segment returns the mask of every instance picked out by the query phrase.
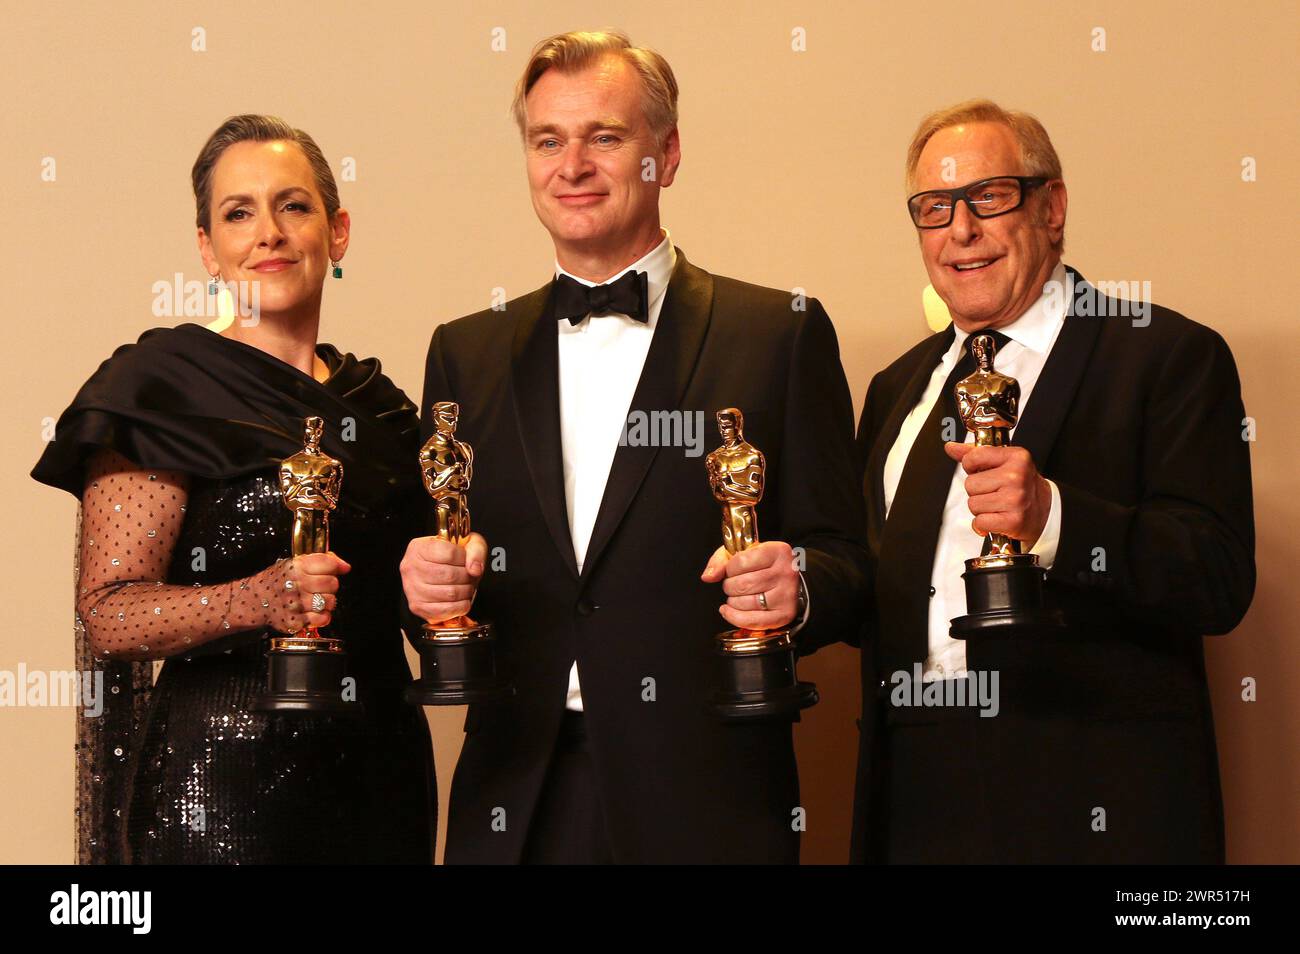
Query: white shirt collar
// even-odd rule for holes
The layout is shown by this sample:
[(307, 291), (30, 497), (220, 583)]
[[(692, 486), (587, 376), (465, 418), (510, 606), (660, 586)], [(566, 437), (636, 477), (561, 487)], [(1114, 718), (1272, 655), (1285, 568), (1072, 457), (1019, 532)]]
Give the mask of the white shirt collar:
[(555, 265), (556, 275), (565, 275), (589, 287), (611, 283), (630, 271), (641, 271), (647, 273), (648, 292), (648, 306), (652, 309), (665, 292), (674, 269), (676, 257), (669, 231), (661, 228), (662, 238), (660, 243), (635, 262), (601, 282), (591, 281), (572, 274), (563, 269), (557, 261)]
[[(998, 329), (1013, 341), (1039, 354), (1045, 355), (1049, 352), (1063, 322), (1073, 295), (1072, 280), (1063, 262), (1058, 262), (1040, 296), (1021, 316), (1009, 324)], [(958, 354), (969, 334), (954, 326)]]

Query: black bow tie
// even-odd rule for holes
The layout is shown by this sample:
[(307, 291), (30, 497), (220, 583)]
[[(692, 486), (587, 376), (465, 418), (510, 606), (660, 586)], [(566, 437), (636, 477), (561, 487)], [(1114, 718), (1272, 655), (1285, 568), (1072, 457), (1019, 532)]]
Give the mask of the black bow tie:
[(588, 286), (564, 274), (557, 275), (555, 287), (555, 317), (559, 320), (567, 320), (573, 325), (579, 324), (588, 314), (619, 313), (643, 323), (648, 322), (648, 273), (629, 271), (614, 282), (595, 286)]

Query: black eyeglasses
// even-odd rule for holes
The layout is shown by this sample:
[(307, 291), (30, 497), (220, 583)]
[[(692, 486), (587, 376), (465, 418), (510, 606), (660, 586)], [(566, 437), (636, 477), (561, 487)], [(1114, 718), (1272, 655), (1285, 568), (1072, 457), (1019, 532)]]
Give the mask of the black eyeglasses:
[(985, 219), (1013, 212), (1022, 206), (1029, 191), (1050, 181), (1047, 177), (1000, 176), (979, 180), (959, 189), (926, 191), (910, 196), (907, 202), (912, 219), (918, 229), (944, 228), (951, 223), (957, 201), (964, 201), (973, 215)]

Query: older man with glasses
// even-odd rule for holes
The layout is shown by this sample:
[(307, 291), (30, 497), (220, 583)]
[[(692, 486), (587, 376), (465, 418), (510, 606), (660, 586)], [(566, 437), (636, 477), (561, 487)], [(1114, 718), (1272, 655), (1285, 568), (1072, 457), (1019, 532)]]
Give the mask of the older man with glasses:
[[(1232, 631), (1250, 605), (1255, 579), (1250, 465), (1238, 375), (1222, 336), (1168, 309), (1109, 298), (1061, 261), (1068, 199), (1059, 158), (1037, 119), (974, 100), (924, 118), (908, 152), (909, 210), (932, 286), (948, 307), (953, 324), (910, 349), (871, 381), (857, 436), (875, 571), (875, 603), (863, 632), (864, 705), (853, 845), (855, 859), (894, 862), (1217, 862), (1224, 858), (1222, 806), (1201, 636)], [(978, 556), (988, 533), (1035, 557), (1045, 572), (1045, 613), (1064, 624), (1003, 638), (952, 631), (950, 621), (967, 613), (964, 561)], [(953, 388), (977, 369), (971, 343), (985, 334), (993, 338), (993, 372), (1016, 380), (1020, 402), (1009, 445), (977, 446), (965, 432)]]

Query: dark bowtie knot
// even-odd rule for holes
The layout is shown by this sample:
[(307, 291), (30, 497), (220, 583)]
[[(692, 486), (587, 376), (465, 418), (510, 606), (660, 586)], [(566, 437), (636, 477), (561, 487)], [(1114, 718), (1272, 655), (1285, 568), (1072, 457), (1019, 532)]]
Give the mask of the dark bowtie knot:
[(648, 322), (648, 275), (644, 272), (629, 271), (613, 282), (590, 287), (564, 274), (557, 275), (555, 287), (555, 315), (558, 320), (567, 320), (575, 326), (589, 314), (619, 313), (643, 323)]

